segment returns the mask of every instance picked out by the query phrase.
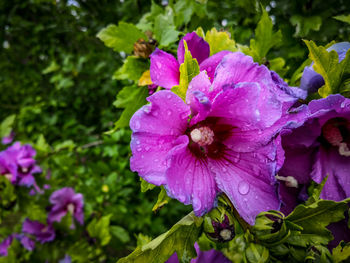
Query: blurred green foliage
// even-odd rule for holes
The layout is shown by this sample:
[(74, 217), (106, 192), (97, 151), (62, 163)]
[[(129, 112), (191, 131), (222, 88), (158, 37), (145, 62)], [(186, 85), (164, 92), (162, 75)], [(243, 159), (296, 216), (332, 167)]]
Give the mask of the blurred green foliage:
[[(298, 85), (298, 69), (307, 58), (308, 50), (301, 38), (312, 40), (319, 46), (333, 41), (349, 41), (350, 29), (347, 23), (350, 10), (346, 0), (323, 1), (319, 0), (276, 1), (234, 0), (212, 1), (187, 0), (169, 1), (123, 0), (13, 0), (0, 2), (0, 136), (6, 136), (13, 130), (16, 135), (15, 140), (32, 144), (37, 150), (37, 160), (44, 172), (35, 178), (42, 189), (45, 183), (51, 186), (43, 194), (29, 195), (29, 189), (12, 185), (3, 180), (0, 181), (0, 241), (12, 233), (21, 231), (21, 224), (26, 217), (45, 223), (49, 196), (55, 190), (68, 185), (84, 195), (85, 225), (73, 230), (68, 229), (69, 219), (63, 221), (57, 226), (56, 243), (38, 244), (34, 252), (25, 251), (16, 239), (12, 244), (7, 258), (0, 258), (0, 262), (58, 262), (67, 252), (75, 262), (112, 262), (128, 254), (138, 245), (143, 245), (149, 241), (148, 236), (154, 237), (164, 232), (192, 209), (173, 200), (153, 213), (152, 209), (157, 202), (158, 188), (140, 194), (140, 179), (129, 168), (130, 151), (129, 146), (131, 132), (127, 128), (129, 119), (136, 109), (143, 105), (148, 92), (146, 87), (138, 87), (138, 79), (149, 66), (149, 59), (133, 56), (134, 42), (141, 38), (147, 41), (150, 36), (158, 41), (158, 47), (175, 53), (177, 42), (184, 32), (191, 32), (201, 27), (207, 41), (219, 33), (222, 39), (213, 53), (240, 43), (239, 49), (251, 54), (258, 63), (263, 63)], [(161, 191), (159, 203), (167, 199)], [(134, 98), (139, 98), (139, 104), (134, 104)], [(144, 189), (153, 188), (143, 184)], [(7, 148), (2, 144), (0, 150)]]

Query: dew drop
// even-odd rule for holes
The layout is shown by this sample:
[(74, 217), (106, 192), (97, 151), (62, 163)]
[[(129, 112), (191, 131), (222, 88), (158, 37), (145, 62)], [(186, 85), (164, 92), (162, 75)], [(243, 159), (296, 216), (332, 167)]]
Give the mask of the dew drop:
[(222, 169), (223, 172), (226, 172), (227, 170), (224, 166)]
[(170, 93), (169, 95), (168, 93), (167, 98), (170, 99), (171, 97)]
[(245, 181), (241, 181), (238, 186), (238, 190), (240, 194), (244, 195), (248, 194), (248, 193), (250, 189), (250, 185)]
[(140, 129), (141, 126), (140, 121), (136, 120), (138, 121), (135, 121), (134, 126), (134, 130), (136, 130)]
[(342, 108), (346, 107), (345, 106), (345, 101), (343, 101), (340, 106)]
[(156, 64), (159, 70), (160, 68), (161, 70), (162, 64), (160, 62), (156, 62)]
[(151, 110), (151, 106), (149, 105), (147, 105), (143, 107), (143, 111), (146, 113), (150, 113)]
[(150, 149), (149, 145), (148, 147), (147, 145), (145, 148), (146, 151), (149, 151)]
[(212, 67), (208, 67), (207, 71), (210, 72), (212, 69)]
[(167, 115), (170, 116), (172, 115), (172, 110), (168, 109), (167, 111)]

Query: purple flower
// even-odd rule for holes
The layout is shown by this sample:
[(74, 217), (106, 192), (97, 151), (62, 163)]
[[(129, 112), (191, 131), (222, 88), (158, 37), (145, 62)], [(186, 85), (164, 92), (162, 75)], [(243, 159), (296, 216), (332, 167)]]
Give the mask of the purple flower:
[(13, 235), (11, 235), (9, 236), (0, 243), (0, 256), (7, 256), (8, 254), (8, 249), (9, 247), (12, 243), (13, 239)]
[(35, 247), (35, 241), (30, 238), (27, 236), (23, 234), (15, 234), (16, 239), (20, 241), (23, 247), (27, 249), (29, 251), (33, 251)]
[(71, 263), (71, 257), (70, 256), (66, 254), (64, 258), (60, 260), (59, 259), (59, 263)]
[(20, 142), (17, 142), (0, 153), (0, 174), (5, 176), (14, 184), (22, 185), (27, 186), (31, 186), (36, 183), (33, 174), (41, 172), (41, 168), (37, 165), (35, 159), (33, 158), (36, 154), (35, 150), (28, 144), (24, 145), (21, 145)]
[(222, 58), (230, 52), (228, 51), (222, 51), (217, 53), (210, 57), (210, 49), (209, 44), (200, 37), (194, 32), (186, 34), (180, 41), (177, 52), (177, 61), (174, 56), (157, 48), (150, 56), (151, 65), (150, 68), (150, 73), (151, 79), (154, 84), (165, 88), (170, 89), (174, 86), (179, 84), (180, 71), (179, 70), (180, 65), (184, 62), (184, 58), (185, 50), (183, 42), (185, 40), (193, 58), (197, 59), (201, 71), (206, 70), (209, 77), (212, 81), (214, 77), (215, 70)]
[(55, 232), (51, 224), (46, 225), (41, 223), (37, 221), (32, 221), (28, 219), (26, 219), (23, 223), (22, 228), (22, 232), (25, 233), (32, 235), (36, 238), (36, 240), (43, 244), (44, 243), (52, 241), (55, 239)]
[(75, 193), (74, 189), (69, 187), (65, 187), (52, 193), (50, 197), (50, 203), (53, 205), (48, 216), (48, 220), (50, 223), (55, 222), (60, 222), (62, 219), (69, 211), (82, 226), (84, 222), (83, 203), (83, 196), (79, 193)]
[(265, 67), (253, 62), (252, 58), (237, 52), (226, 55), (217, 68), (213, 84), (203, 71), (191, 81), (187, 92), (185, 104), (177, 95), (169, 91), (160, 91), (147, 98), (150, 104), (144, 106), (134, 114), (130, 122), (132, 132), (131, 148), (133, 155), (130, 160), (130, 166), (133, 171), (137, 171), (142, 178), (155, 185), (165, 185), (168, 195), (185, 204), (192, 204), (196, 215), (200, 216), (213, 208), (217, 193), (225, 192), (241, 216), (250, 224), (254, 224), (255, 216), (262, 211), (273, 209), (278, 210), (281, 205), (277, 194), (275, 174), (279, 164), (278, 150), (279, 142), (274, 138), (281, 128), (288, 123), (287, 111), (298, 99), (286, 93), (280, 86), (287, 89), (287, 85), (272, 78), (271, 72)]
[[(208, 251), (201, 251), (198, 244), (196, 242), (194, 246), (195, 248), (198, 256), (190, 261), (192, 263), (229, 263), (232, 262), (228, 259), (219, 251), (212, 249)], [(175, 253), (165, 262), (168, 263), (179, 263), (179, 261), (176, 253)]]
[(2, 144), (5, 144), (3, 145), (9, 144), (13, 141), (15, 134), (12, 130), (9, 135), (2, 138)]
[[(283, 204), (282, 211), (287, 214), (293, 210), (297, 203), (306, 199), (303, 193), (311, 180), (320, 183), (327, 175), (328, 177), (320, 196), (323, 199), (338, 201), (350, 197), (350, 179), (349, 175), (350, 165), (350, 99), (345, 98), (340, 95), (331, 95), (327, 97), (328, 98), (311, 101), (308, 106), (310, 112), (308, 118), (303, 122), (299, 123), (299, 127), (288, 131), (282, 137), (282, 145), (285, 152), (285, 158), (283, 166), (279, 172), (278, 178), (287, 182), (280, 185), (280, 191), (284, 205)], [(350, 231), (348, 231), (348, 236), (350, 236)]]
[[(300, 83), (300, 88), (309, 92), (310, 93), (316, 92), (319, 88), (323, 86), (325, 82), (322, 76), (314, 71), (313, 67), (313, 63), (311, 65), (304, 68), (303, 74)], [(339, 57), (339, 62), (340, 62), (345, 58), (346, 54), (346, 53), (350, 48), (350, 43), (348, 42), (341, 42), (333, 45), (326, 50), (329, 52), (333, 50), (337, 52)]]

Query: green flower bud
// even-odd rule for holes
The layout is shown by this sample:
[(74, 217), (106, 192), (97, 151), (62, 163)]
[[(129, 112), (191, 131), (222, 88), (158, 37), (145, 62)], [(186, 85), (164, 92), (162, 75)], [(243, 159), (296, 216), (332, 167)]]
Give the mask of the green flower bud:
[(204, 218), (204, 230), (206, 234), (209, 239), (215, 242), (227, 242), (233, 239), (235, 235), (235, 223), (233, 216), (228, 212), (227, 212), (225, 208), (221, 206), (219, 206), (208, 213)]

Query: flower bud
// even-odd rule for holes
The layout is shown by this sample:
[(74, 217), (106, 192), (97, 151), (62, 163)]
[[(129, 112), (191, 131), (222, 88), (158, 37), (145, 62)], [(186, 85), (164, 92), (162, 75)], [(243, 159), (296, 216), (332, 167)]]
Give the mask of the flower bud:
[(235, 228), (234, 219), (231, 214), (227, 212), (224, 208), (220, 206), (210, 211), (205, 217), (204, 220), (204, 230), (206, 234), (209, 239), (215, 242), (227, 242), (233, 239), (235, 235)]
[(134, 55), (138, 57), (147, 58), (148, 58), (153, 51), (156, 46), (157, 42), (153, 39), (148, 40), (150, 41), (145, 41), (145, 40), (141, 38), (134, 44)]
[(252, 230), (259, 240), (263, 242), (270, 243), (275, 243), (275, 242), (283, 239), (288, 233), (284, 220), (284, 215), (277, 211), (271, 211), (265, 212), (259, 214), (256, 218), (255, 224)]

